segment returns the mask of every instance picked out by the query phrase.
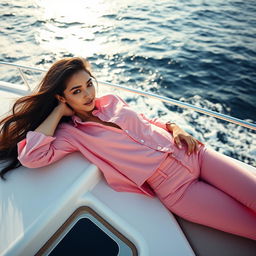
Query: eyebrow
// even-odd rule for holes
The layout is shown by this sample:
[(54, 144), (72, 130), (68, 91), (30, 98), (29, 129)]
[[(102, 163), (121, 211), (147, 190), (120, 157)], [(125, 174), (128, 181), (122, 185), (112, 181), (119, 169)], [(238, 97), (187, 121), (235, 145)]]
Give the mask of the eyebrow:
[[(73, 87), (69, 90), (71, 91), (75, 89), (77, 89), (81, 87), (83, 85), (78, 85)], [(93, 79), (91, 78), (90, 77), (86, 83), (87, 84)]]

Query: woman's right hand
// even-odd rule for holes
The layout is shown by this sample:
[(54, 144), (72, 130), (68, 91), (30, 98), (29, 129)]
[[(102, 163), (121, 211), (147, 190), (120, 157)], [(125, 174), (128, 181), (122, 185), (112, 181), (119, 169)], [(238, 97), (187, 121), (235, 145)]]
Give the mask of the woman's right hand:
[(59, 103), (57, 107), (56, 108), (58, 112), (61, 112), (59, 113), (63, 116), (70, 116), (74, 115), (74, 111), (65, 103), (59, 101)]
[(40, 132), (46, 135), (47, 136), (53, 136), (56, 129), (60, 121), (63, 116), (70, 116), (74, 114), (74, 111), (65, 103), (63, 103), (59, 101), (59, 103), (50, 114), (35, 130), (36, 132)]

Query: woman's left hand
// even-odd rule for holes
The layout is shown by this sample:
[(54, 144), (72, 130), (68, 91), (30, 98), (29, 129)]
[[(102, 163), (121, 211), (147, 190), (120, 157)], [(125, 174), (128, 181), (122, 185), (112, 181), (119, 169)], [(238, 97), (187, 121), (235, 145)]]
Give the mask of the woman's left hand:
[(186, 132), (178, 126), (175, 124), (168, 127), (168, 130), (172, 132), (174, 141), (176, 144), (180, 149), (182, 148), (182, 144), (181, 141), (185, 141), (188, 147), (187, 154), (189, 155), (193, 153), (198, 151), (199, 144), (203, 145), (203, 143), (202, 143)]

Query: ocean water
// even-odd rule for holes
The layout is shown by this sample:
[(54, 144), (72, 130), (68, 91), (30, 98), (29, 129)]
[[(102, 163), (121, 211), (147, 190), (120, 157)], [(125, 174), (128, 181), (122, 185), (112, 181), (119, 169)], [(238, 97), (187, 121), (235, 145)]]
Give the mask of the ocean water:
[[(1, 26), (0, 33), (0, 60), (18, 64), (47, 69), (55, 61), (66, 56), (82, 56), (88, 59), (98, 80), (110, 82), (166, 96), (255, 123), (256, 115), (256, 0), (243, 1), (231, 0), (224, 1), (218, 0), (206, 1), (192, 0), (188, 1), (116, 0), (75, 0), (71, 1), (43, 0), (1, 0), (0, 7)], [(256, 133), (251, 130), (188, 110), (122, 91), (113, 91), (125, 99), (131, 106), (150, 117), (158, 116), (164, 120), (174, 120), (184, 129), (213, 148), (220, 152), (250, 164), (256, 167)], [(19, 82), (20, 78), (13, 70), (8, 70), (0, 67), (0, 78), (10, 82)], [(41, 75), (26, 72), (33, 85), (37, 84)], [(110, 88), (100, 85), (98, 94), (112, 92)]]

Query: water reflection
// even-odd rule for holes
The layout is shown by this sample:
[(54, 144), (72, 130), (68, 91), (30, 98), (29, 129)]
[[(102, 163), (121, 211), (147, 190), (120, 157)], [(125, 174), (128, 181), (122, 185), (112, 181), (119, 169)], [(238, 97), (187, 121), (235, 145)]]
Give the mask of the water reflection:
[(85, 56), (89, 57), (97, 53), (107, 51), (106, 47), (113, 50), (116, 46), (111, 45), (111, 48), (107, 45), (110, 40), (110, 38), (103, 36), (97, 37), (97, 35), (113, 29), (114, 25), (114, 20), (104, 19), (104, 16), (109, 15), (119, 7), (114, 4), (115, 2), (111, 2), (99, 0), (78, 0), (70, 1), (66, 0), (64, 1), (38, 0), (37, 3), (41, 12), (39, 15), (41, 20), (46, 21), (45, 26), (41, 28), (38, 32), (36, 40), (40, 43), (40, 45), (52, 51), (58, 51), (62, 48), (62, 51), (71, 52), (75, 55)]

